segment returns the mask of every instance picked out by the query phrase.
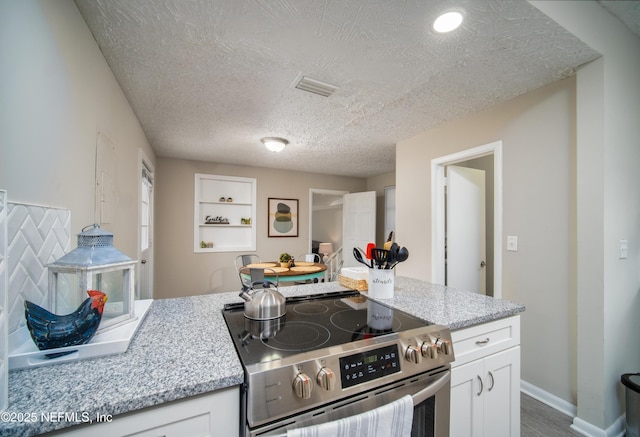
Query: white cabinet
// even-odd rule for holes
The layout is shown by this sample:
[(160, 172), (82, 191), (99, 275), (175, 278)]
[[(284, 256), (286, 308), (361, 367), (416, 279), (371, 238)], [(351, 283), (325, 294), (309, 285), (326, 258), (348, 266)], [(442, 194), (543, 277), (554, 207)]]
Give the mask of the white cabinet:
[(256, 251), (256, 179), (248, 178), (201, 174), (196, 174), (194, 192), (195, 196), (194, 205), (194, 252)]
[(520, 330), (519, 316), (512, 317), (452, 332), (452, 337), (456, 359), (452, 365), (451, 384), (451, 411), (450, 434), (453, 437), (459, 436), (492, 437), (520, 436)]
[(159, 436), (172, 437), (195, 436), (201, 437), (214, 436), (239, 436), (240, 422), (239, 414), (240, 398), (240, 392), (238, 387), (232, 387), (207, 394), (168, 403), (160, 406), (148, 408), (137, 412), (111, 417), (102, 416), (103, 423), (96, 423), (96, 418), (92, 418), (94, 423), (89, 425), (83, 425), (52, 433), (51, 436), (80, 437), (90, 435), (94, 437), (154, 437)]

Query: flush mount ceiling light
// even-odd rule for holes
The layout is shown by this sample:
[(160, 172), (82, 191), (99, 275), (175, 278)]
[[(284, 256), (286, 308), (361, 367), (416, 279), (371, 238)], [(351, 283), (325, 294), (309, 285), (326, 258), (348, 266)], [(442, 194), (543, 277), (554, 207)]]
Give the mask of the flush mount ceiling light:
[(273, 152), (279, 152), (283, 150), (288, 142), (287, 140), (281, 138), (273, 137), (267, 137), (261, 139), (262, 143), (264, 144), (267, 149)]
[(449, 11), (441, 15), (435, 20), (433, 24), (433, 28), (436, 32), (443, 33), (449, 32), (454, 30), (460, 26), (463, 20), (463, 16), (462, 13), (455, 11)]

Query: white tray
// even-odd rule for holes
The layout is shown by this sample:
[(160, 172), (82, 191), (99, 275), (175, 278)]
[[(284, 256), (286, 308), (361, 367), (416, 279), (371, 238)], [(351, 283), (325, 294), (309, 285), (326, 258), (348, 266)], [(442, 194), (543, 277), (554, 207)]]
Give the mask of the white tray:
[[(39, 350), (33, 341), (26, 326), (22, 327), (13, 333), (9, 335), (9, 370), (50, 365), (94, 357), (122, 353), (126, 351), (135, 333), (142, 322), (153, 300), (135, 300), (135, 321), (96, 334), (88, 344), (44, 350)], [(44, 355), (65, 351), (75, 351), (69, 354), (56, 358), (48, 358)]]

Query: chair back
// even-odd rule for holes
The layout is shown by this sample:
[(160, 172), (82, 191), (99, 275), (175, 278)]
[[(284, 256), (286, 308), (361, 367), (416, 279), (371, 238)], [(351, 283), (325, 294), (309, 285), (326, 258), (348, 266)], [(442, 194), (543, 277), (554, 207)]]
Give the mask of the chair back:
[(243, 255), (238, 255), (235, 259), (235, 263), (236, 271), (239, 272), (241, 268), (250, 264), (256, 263), (260, 263), (261, 261), (260, 257), (258, 255), (254, 254), (241, 254)]
[(321, 263), (322, 259), (319, 254), (313, 253), (309, 254), (304, 254), (299, 256), (296, 260), (301, 261), (308, 262)]
[[(255, 284), (256, 285), (262, 284), (264, 288), (268, 288), (271, 284), (275, 284), (277, 288), (279, 285), (279, 277), (277, 273), (274, 269), (253, 268), (249, 268), (249, 278), (244, 277), (242, 273), (238, 270), (238, 274), (242, 287), (242, 291), (248, 291), (254, 288)], [(265, 280), (265, 270), (270, 270), (274, 275)], [(246, 269), (244, 274), (246, 275)]]

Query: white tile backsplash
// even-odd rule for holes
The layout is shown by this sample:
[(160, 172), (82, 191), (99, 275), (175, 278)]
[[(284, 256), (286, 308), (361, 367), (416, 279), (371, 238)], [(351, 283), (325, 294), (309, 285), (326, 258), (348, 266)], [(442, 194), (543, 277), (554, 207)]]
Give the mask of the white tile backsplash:
[(25, 324), (24, 319), (24, 299), (46, 307), (48, 302), (48, 270), (45, 266), (63, 256), (70, 248), (70, 211), (64, 209), (8, 202), (8, 226), (7, 230), (8, 254), (8, 333), (12, 333)]

